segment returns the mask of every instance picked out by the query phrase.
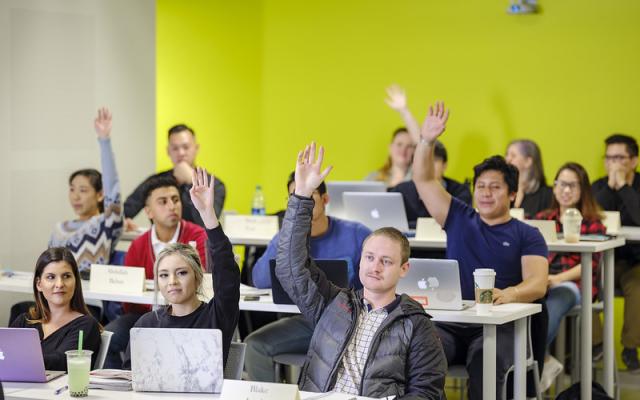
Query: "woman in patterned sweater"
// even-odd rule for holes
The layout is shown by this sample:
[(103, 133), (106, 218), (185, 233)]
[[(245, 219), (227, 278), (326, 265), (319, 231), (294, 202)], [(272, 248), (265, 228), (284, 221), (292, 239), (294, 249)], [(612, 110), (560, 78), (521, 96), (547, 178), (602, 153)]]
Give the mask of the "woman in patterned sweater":
[(49, 243), (49, 247), (67, 247), (73, 254), (77, 261), (82, 279), (89, 279), (90, 267), (91, 263), (108, 264), (118, 239), (122, 231), (123, 218), (118, 177), (110, 139), (112, 120), (111, 112), (106, 108), (100, 108), (94, 123), (101, 154), (102, 174), (94, 169), (85, 169), (76, 171), (69, 177), (69, 201), (76, 215), (77, 219), (57, 223), (54, 227)]
[[(606, 229), (602, 222), (601, 211), (592, 194), (591, 187), (588, 175), (584, 168), (577, 163), (569, 162), (560, 167), (555, 177), (554, 183), (552, 204), (550, 209), (542, 211), (536, 215), (536, 219), (552, 220), (556, 222), (556, 232), (562, 232), (561, 218), (565, 210), (569, 208), (577, 208), (581, 213), (583, 218), (581, 226), (581, 234), (604, 234)], [(547, 340), (547, 346), (554, 340), (560, 323), (564, 317), (573, 307), (581, 302), (580, 280), (581, 274), (581, 257), (579, 253), (561, 253), (549, 252), (549, 273), (548, 282), (549, 288), (546, 300), (549, 318)], [(562, 364), (551, 356), (546, 356), (541, 385), (548, 387), (556, 376), (562, 371)], [(600, 257), (599, 253), (593, 255), (592, 264), (592, 296), (596, 296), (598, 287), (596, 279)]]

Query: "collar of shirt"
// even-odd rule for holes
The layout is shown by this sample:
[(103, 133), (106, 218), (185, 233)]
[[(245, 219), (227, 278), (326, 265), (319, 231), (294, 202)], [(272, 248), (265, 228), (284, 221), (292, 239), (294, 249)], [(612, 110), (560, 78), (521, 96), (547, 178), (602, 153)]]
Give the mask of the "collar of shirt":
[(168, 244), (175, 243), (178, 241), (181, 225), (179, 223), (173, 236), (169, 242), (162, 242), (158, 237), (156, 232), (155, 225), (152, 225), (151, 230), (151, 242), (155, 257), (159, 256), (158, 255)]
[(400, 296), (396, 294), (394, 300), (390, 303), (385, 306), (379, 308), (374, 310), (370, 302), (368, 301), (363, 297), (362, 300), (362, 304), (365, 311), (369, 312), (379, 310), (380, 308), (384, 308), (388, 314), (392, 312), (397, 306), (400, 302), (401, 298)]

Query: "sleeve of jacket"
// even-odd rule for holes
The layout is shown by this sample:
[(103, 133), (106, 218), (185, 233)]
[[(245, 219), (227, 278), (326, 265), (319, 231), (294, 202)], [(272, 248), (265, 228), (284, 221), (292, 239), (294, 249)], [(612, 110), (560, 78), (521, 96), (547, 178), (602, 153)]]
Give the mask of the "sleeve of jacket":
[(615, 192), (609, 187), (607, 183), (606, 178), (602, 178), (592, 184), (592, 191), (594, 196), (596, 200), (604, 210), (615, 210), (615, 206), (616, 198)]
[(625, 214), (627, 218), (625, 218), (625, 215), (622, 216), (623, 219), (630, 219), (636, 226), (640, 226), (640, 194), (629, 185), (625, 185), (617, 192), (623, 203), (624, 207), (620, 214)]
[(221, 226), (215, 228), (207, 231), (208, 245), (208, 256), (212, 271), (212, 279), (214, 292), (213, 303), (216, 321), (222, 332), (223, 340), (223, 359), (226, 364), (227, 357), (232, 337), (239, 318), (240, 280), (240, 272), (233, 253), (233, 248), (228, 238), (224, 233)]
[(423, 317), (418, 318), (414, 318), (416, 325), (413, 331), (413, 335), (411, 339), (406, 368), (407, 383), (406, 388), (405, 395), (399, 398), (403, 400), (416, 399), (420, 399), (439, 400), (445, 398), (444, 389), (447, 366), (446, 358), (440, 341), (438, 337), (434, 326), (430, 319)]
[(133, 218), (144, 208), (144, 204), (143, 193), (144, 185), (150, 177), (149, 177), (135, 188), (135, 189), (127, 198), (124, 203), (124, 214), (126, 218)]
[(313, 199), (300, 197), (293, 195), (289, 198), (288, 207), (286, 211), (279, 237), (276, 261), (276, 275), (285, 290), (298, 307), (305, 318), (314, 324), (318, 321), (328, 303), (339, 293), (340, 289), (333, 285), (319, 269), (310, 256), (310, 244), (311, 222), (314, 203)]
[(271, 259), (277, 258), (276, 257), (277, 248), (279, 237), (278, 233), (269, 243), (265, 251), (252, 268), (252, 281), (254, 286), (258, 288), (272, 288), (270, 269), (269, 264)]

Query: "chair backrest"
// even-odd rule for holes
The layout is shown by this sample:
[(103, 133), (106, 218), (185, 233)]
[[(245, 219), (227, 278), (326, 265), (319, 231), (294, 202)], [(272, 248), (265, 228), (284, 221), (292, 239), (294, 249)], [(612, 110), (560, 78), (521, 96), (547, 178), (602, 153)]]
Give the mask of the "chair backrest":
[(226, 379), (241, 380), (244, 367), (244, 360), (245, 356), (246, 344), (238, 342), (231, 342), (231, 344), (228, 356), (226, 365), (224, 369), (224, 378)]
[(101, 334), (101, 343), (99, 351), (96, 357), (95, 363), (92, 369), (101, 369), (103, 368), (107, 353), (110, 343), (113, 332), (104, 330)]

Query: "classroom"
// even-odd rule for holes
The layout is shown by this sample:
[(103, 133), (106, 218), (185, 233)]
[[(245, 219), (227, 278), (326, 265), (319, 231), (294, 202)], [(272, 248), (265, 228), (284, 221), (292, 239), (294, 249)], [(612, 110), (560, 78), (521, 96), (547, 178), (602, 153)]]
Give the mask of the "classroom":
[[(403, 348), (394, 362), (423, 365), (415, 398), (502, 398), (503, 369), (513, 367), (506, 392), (514, 398), (554, 398), (574, 385), (578, 398), (601, 398), (589, 381), (600, 383), (606, 396), (627, 400), (640, 395), (640, 329), (632, 314), (640, 300), (640, 175), (637, 164), (640, 126), (634, 106), (640, 103), (640, 5), (636, 1), (462, 0), (337, 1), (247, 0), (4, 0), (0, 2), (0, 89), (0, 173), (7, 186), (0, 196), (0, 216), (6, 225), (0, 236), (0, 334), (24, 311), (24, 327), (43, 322), (40, 339), (47, 365), (47, 317), (28, 313), (41, 284), (33, 275), (40, 260), (68, 263), (67, 279), (83, 281), (84, 301), (101, 325), (88, 321), (85, 342), (99, 347), (101, 331), (116, 330), (104, 368), (119, 368), (145, 354), (129, 348), (129, 328), (217, 328), (222, 334), (215, 356), (226, 360), (232, 342), (247, 345), (241, 375), (246, 383), (284, 382), (298, 386), (303, 399), (331, 390), (374, 398), (413, 392), (410, 375), (366, 387), (363, 373), (391, 374), (391, 367), (365, 364), (357, 346), (381, 345), (366, 332), (385, 325), (398, 306), (415, 328), (431, 358), (417, 357), (420, 349)], [(185, 243), (165, 255), (190, 265), (204, 300), (190, 305), (233, 313), (158, 326), (140, 316), (156, 304), (169, 322), (182, 310), (162, 290), (159, 254), (171, 242)], [(461, 311), (442, 310), (411, 292), (417, 284), (430, 290), (444, 283), (418, 274), (423, 264), (460, 268), (454, 290), (462, 300), (478, 300), (474, 269), (493, 268), (492, 317), (478, 315), (481, 303)], [(385, 239), (400, 247), (398, 266), (391, 290), (369, 269)], [(288, 296), (290, 304), (277, 304), (274, 296), (286, 266), (310, 280), (323, 276), (318, 293), (297, 297), (296, 276), (286, 276), (277, 290)], [(339, 338), (331, 306), (368, 311), (352, 316), (365, 332)], [(113, 277), (123, 270), (146, 284), (144, 291), (127, 280), (122, 293), (101, 289), (96, 270)], [(42, 387), (12, 386), (0, 373), (6, 397), (20, 398), (20, 391), (58, 389), (55, 379)], [(578, 210), (578, 242), (572, 245), (562, 225), (568, 210)], [(281, 363), (265, 352), (300, 338), (301, 348), (289, 348)], [(214, 303), (210, 287), (239, 280), (243, 286), (226, 284), (230, 296)], [(302, 302), (332, 293), (324, 314)], [(344, 291), (335, 292), (332, 264), (345, 269)], [(329, 354), (321, 344), (329, 339), (345, 345), (345, 354)], [(127, 268), (93, 268), (95, 264), (145, 267), (138, 273)], [(295, 247), (297, 234), (309, 234), (310, 246)], [(285, 260), (288, 255), (306, 255), (304, 266)], [(500, 269), (511, 256), (521, 267)], [(334, 369), (322, 370), (329, 357), (336, 357)], [(229, 274), (224, 282), (216, 279), (217, 267)], [(426, 306), (410, 317), (406, 308), (421, 305)], [(396, 295), (383, 301), (372, 294)], [(464, 339), (475, 343), (461, 350)], [(63, 352), (58, 364), (67, 369)]]

